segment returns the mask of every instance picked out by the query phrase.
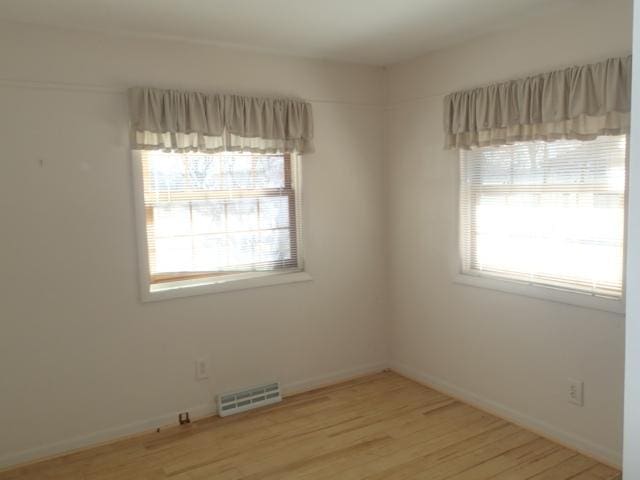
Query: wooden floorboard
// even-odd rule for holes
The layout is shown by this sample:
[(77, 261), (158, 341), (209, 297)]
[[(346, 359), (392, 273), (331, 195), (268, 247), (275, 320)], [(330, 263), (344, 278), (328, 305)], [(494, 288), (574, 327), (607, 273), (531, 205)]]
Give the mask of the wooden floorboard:
[(620, 472), (514, 425), (391, 372), (377, 374), (291, 397), (276, 405), (226, 418), (215, 417), (67, 455), (0, 473), (0, 480), (215, 480), (287, 480), (356, 479), (379, 480), (484, 480), (618, 480)]

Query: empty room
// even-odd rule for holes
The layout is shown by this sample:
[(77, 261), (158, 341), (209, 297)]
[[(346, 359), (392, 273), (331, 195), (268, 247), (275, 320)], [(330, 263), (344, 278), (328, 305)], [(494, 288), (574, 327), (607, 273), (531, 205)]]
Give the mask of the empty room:
[(278, 480), (282, 479), (409, 480), (640, 480), (640, 71), (631, 58), (640, 45), (640, 13), (626, 0), (0, 0), (0, 480)]

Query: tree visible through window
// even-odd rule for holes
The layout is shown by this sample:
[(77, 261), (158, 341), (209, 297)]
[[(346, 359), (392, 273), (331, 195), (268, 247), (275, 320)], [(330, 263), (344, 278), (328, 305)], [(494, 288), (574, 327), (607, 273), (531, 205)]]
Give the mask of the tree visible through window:
[(603, 136), (591, 141), (568, 140), (524, 142), (513, 145), (480, 148), (461, 152), (460, 231), (463, 273), (503, 278), (610, 297), (622, 296), (625, 216), (626, 164), (626, 136), (618, 136)]
[(263, 155), (243, 153), (204, 154), (200, 153), (167, 153), (152, 151), (142, 153), (142, 166), (150, 283), (154, 283), (242, 273), (294, 269), (298, 267), (298, 243), (296, 209), (296, 183), (290, 155)]

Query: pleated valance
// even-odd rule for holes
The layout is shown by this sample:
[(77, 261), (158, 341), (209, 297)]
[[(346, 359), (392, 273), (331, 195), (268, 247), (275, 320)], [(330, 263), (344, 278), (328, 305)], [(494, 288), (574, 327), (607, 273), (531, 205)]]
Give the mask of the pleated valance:
[(183, 152), (194, 151), (210, 153), (225, 151), (246, 151), (258, 153), (309, 153), (313, 151), (313, 126), (312, 111), (310, 103), (295, 99), (250, 97), (245, 96), (201, 93), (138, 87), (129, 90), (132, 148), (137, 149)]
[(601, 135), (616, 135), (629, 132), (630, 122), (631, 72), (631, 55), (623, 58), (612, 58), (599, 63), (574, 67), (447, 95), (444, 100), (445, 148), (468, 148), (482, 146), (508, 144), (519, 141), (538, 140), (572, 139), (589, 140)]

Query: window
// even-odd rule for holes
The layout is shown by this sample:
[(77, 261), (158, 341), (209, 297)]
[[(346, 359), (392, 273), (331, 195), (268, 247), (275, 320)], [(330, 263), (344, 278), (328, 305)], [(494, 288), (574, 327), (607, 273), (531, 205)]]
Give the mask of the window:
[(243, 153), (204, 154), (200, 153), (166, 153), (158, 151), (143, 151), (138, 158), (144, 213), (144, 256), (146, 260), (146, 283), (149, 292), (219, 283), (302, 270), (298, 184), (296, 163), (292, 156), (280, 154), (266, 155)]
[(507, 146), (485, 147), (461, 152), (460, 231), (462, 273), (520, 282), (535, 286), (550, 287), (619, 300), (623, 293), (623, 269), (625, 217), (626, 165), (626, 136), (603, 136), (591, 141), (566, 140), (525, 142)]

